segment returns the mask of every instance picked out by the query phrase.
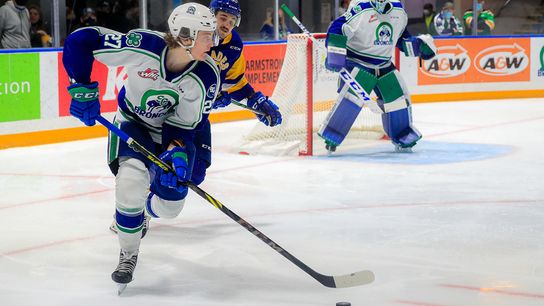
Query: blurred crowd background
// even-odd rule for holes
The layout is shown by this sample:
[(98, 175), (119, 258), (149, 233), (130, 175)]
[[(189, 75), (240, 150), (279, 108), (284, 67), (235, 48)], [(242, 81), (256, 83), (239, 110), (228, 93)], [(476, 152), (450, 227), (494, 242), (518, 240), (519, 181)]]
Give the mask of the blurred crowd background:
[[(103, 26), (123, 33), (135, 28), (144, 28), (160, 31), (167, 31), (166, 20), (173, 7), (189, 1), (173, 0), (0, 0), (0, 47), (4, 49), (25, 48), (60, 47), (68, 34), (81, 27), (88, 26)], [(429, 33), (435, 36), (466, 35), (523, 35), (544, 33), (544, 0), (403, 0), (409, 19), (408, 29), (412, 34)], [(288, 34), (300, 32), (297, 26), (279, 12), (278, 16), (279, 24), (277, 33), (274, 23), (277, 3), (288, 5), (311, 32), (326, 32), (330, 22), (347, 10), (351, 0), (239, 0), (242, 11), (242, 18), (240, 26), (237, 30), (245, 41), (285, 39)], [(10, 31), (19, 31), (22, 36), (21, 42), (7, 36)], [(209, 5), (209, 0), (192, 0), (205, 5)], [(477, 32), (473, 32), (475, 20)], [(20, 28), (12, 25), (20, 22)], [(473, 12), (474, 8), (478, 13), (477, 17)]]

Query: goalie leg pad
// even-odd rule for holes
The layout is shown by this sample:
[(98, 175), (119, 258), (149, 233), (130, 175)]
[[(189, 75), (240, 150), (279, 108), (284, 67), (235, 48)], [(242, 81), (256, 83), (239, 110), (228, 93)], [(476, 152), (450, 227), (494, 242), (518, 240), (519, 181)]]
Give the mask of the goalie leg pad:
[(397, 69), (395, 69), (385, 74), (378, 79), (377, 87), (376, 92), (380, 99), (384, 112), (391, 112), (402, 109), (408, 108), (410, 105), (409, 99), (405, 98), (409, 96), (408, 91)]
[[(361, 110), (364, 104), (358, 98), (352, 90), (340, 78), (339, 83), (339, 96), (335, 104), (327, 116), (318, 133), (318, 135), (325, 139), (327, 145), (339, 146), (342, 143)], [(371, 92), (374, 88), (377, 82), (377, 78), (362, 67), (355, 63), (349, 62), (348, 67), (351, 71), (350, 73), (366, 92)]]
[(346, 97), (342, 97), (340, 102), (336, 103), (334, 107), (328, 115), (320, 129), (318, 135), (325, 139), (327, 142), (336, 146), (340, 145), (346, 136), (362, 108), (361, 106), (353, 102)]
[(412, 125), (411, 108), (407, 108), (388, 113), (383, 114), (382, 117), (383, 126), (386, 133), (394, 144), (402, 148), (409, 148), (414, 146), (418, 140), (422, 138), (422, 134), (414, 127)]

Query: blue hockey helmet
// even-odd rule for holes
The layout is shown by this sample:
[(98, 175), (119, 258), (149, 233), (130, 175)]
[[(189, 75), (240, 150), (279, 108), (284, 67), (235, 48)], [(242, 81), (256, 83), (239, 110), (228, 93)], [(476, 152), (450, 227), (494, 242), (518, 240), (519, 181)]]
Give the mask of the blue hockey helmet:
[(210, 4), (210, 8), (212, 12), (216, 15), (217, 11), (222, 11), (232, 15), (236, 16), (237, 20), (236, 23), (236, 27), (238, 27), (240, 23), (241, 17), (241, 9), (238, 0), (212, 0)]

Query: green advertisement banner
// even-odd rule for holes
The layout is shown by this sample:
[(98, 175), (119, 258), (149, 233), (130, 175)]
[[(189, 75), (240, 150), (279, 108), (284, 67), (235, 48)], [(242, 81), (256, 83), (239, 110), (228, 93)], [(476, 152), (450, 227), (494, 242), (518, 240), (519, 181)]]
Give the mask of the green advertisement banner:
[(23, 120), (40, 119), (40, 76), (39, 53), (5, 53), (0, 55), (0, 122), (5, 122)]

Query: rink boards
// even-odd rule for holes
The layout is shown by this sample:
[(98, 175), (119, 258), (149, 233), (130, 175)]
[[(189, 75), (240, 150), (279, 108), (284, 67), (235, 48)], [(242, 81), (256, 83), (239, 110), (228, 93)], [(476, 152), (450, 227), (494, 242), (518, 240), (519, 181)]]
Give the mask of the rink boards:
[[(420, 61), (416, 58), (408, 58), (401, 55), (397, 61), (414, 103), (509, 98), (544, 97), (544, 36), (501, 37), (486, 37), (440, 38), (435, 40), (439, 55), (430, 61)], [(106, 135), (106, 130), (101, 127), (82, 127), (81, 123), (69, 115), (70, 98), (66, 90), (68, 80), (62, 65), (62, 51), (57, 49), (33, 49), (13, 52), (6, 51), (0, 52), (0, 149), (5, 148), (68, 141)], [(246, 76), (255, 88), (270, 96), (281, 71), (286, 45), (284, 41), (267, 43), (247, 43), (243, 49), (246, 60)], [(95, 61), (92, 78), (100, 83), (102, 112), (111, 118), (116, 108), (116, 94), (122, 86), (125, 75), (122, 67), (107, 67)], [(234, 106), (213, 113), (210, 117), (212, 123), (253, 118), (251, 113)]]

